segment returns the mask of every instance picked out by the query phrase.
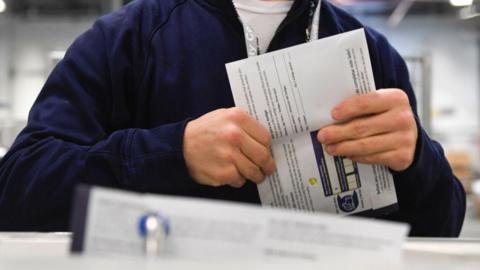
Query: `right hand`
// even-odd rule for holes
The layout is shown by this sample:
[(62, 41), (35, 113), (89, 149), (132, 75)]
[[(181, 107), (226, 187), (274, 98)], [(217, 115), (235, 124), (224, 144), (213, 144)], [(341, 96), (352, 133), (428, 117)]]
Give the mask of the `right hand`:
[(269, 148), (271, 141), (271, 137), (267, 129), (259, 123), (247, 113), (237, 107), (228, 109), (219, 109), (206, 114), (199, 118), (188, 123), (185, 129), (183, 145), (184, 158), (190, 174), (197, 183), (216, 187), (226, 185), (238, 188), (243, 186), (247, 179), (260, 184), (267, 176), (272, 174), (276, 168), (275, 163), (270, 153)]

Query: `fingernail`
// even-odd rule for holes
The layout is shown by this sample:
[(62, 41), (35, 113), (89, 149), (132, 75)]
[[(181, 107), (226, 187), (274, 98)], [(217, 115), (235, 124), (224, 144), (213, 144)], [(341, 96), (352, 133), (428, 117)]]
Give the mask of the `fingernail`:
[(269, 165), (267, 170), (265, 171), (263, 171), (266, 177), (267, 177), (273, 174), (276, 169), (276, 164), (274, 160), (272, 158), (271, 163), (270, 165)]
[(336, 147), (332, 145), (326, 147), (326, 151), (331, 155), (335, 155), (336, 151)]
[(340, 109), (338, 108), (334, 108), (332, 111), (332, 116), (334, 120), (339, 120), (341, 116), (340, 113)]
[(326, 140), (326, 132), (325, 132), (321, 130), (321, 131), (318, 132), (318, 134), (317, 139), (318, 139), (320, 143), (324, 143)]
[(273, 169), (270, 175), (272, 175), (277, 169), (277, 165), (275, 161), (273, 161)]
[(232, 183), (231, 186), (235, 188), (239, 188), (244, 187), (242, 186), (246, 183), (244, 182), (234, 182), (236, 183)]

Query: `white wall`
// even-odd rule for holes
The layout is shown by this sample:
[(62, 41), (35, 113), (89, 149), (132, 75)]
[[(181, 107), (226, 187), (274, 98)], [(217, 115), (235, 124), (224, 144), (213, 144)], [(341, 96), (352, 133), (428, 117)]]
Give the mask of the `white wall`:
[(0, 18), (0, 102), (10, 103), (10, 109), (0, 109), (0, 145), (9, 146), (13, 141), (16, 135), (25, 125), (30, 109), (51, 70), (51, 63), (48, 56), (51, 51), (60, 50), (66, 50), (75, 38), (91, 26), (94, 18), (71, 19), (67, 18), (45, 19), (30, 19), (12, 18), (2, 14)]
[(12, 56), (12, 69), (15, 75), (11, 78), (11, 85), (13, 110), (12, 115), (13, 119), (25, 120), (32, 105), (35, 99), (42, 87), (51, 68), (48, 56), (51, 51), (60, 50), (65, 50), (73, 42), (76, 37), (90, 27), (92, 20), (82, 21), (74, 21), (66, 19), (48, 20), (22, 21), (15, 19), (12, 24), (10, 48), (10, 53)]
[[(9, 37), (8, 38), (9, 28), (9, 23), (0, 14), (0, 102), (5, 103), (3, 102), (8, 102), (7, 87), (8, 89), (8, 64), (10, 60), (9, 53), (9, 47), (8, 43)], [(9, 110), (5, 109), (0, 109), (0, 118), (8, 117)]]

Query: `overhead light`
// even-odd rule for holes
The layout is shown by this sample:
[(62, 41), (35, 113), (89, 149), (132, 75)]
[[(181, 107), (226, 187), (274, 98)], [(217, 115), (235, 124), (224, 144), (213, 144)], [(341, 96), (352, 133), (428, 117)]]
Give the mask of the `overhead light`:
[(453, 6), (459, 7), (462, 6), (470, 6), (473, 2), (473, 0), (450, 0), (450, 4)]
[(6, 9), (6, 5), (4, 1), (2, 0), (0, 0), (0, 13), (4, 12)]

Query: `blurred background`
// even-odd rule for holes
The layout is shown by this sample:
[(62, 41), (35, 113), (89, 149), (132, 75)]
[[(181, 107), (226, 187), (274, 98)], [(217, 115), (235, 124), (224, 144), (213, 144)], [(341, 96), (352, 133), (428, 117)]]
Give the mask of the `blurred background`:
[[(444, 146), (448, 158), (456, 174), (462, 181), (468, 193), (468, 211), (462, 237), (480, 237), (480, 172), (480, 0), (330, 0), (335, 4), (349, 11), (365, 24), (372, 27), (385, 35), (407, 61), (418, 101), (418, 111), (423, 125), (429, 134)], [(21, 129), (25, 126), (29, 110), (52, 69), (62, 58), (66, 50), (76, 37), (89, 28), (98, 16), (119, 8), (131, 1), (127, 0), (0, 0), (0, 158), (4, 155)]]

